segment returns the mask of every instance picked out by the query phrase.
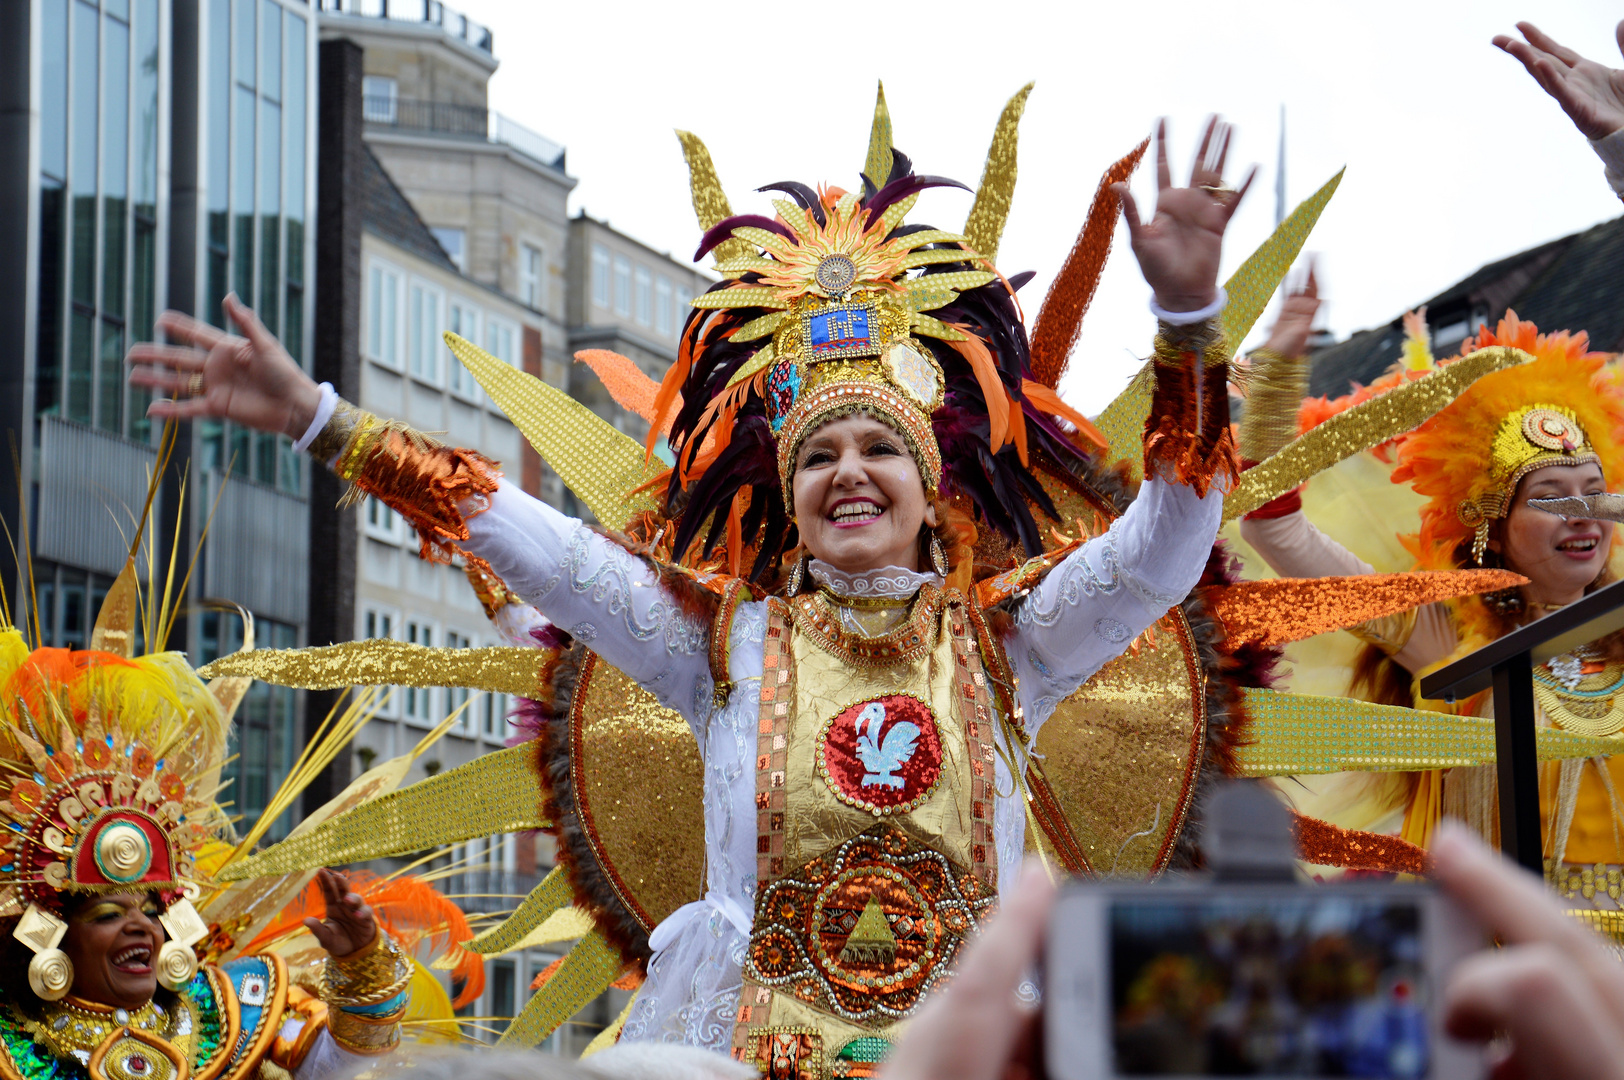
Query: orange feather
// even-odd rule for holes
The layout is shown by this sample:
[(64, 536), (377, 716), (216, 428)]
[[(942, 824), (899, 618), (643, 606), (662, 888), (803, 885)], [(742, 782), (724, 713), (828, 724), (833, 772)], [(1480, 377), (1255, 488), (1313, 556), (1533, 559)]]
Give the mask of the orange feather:
[[(464, 950), (461, 944), (475, 937), (462, 910), (433, 886), (410, 874), (387, 879), (362, 869), (345, 872), (351, 889), (371, 908), (378, 923), (409, 954), (425, 942), (432, 951), (457, 957), (453, 977), (462, 981), (462, 989), (452, 1003), (457, 1009), (471, 1003), (482, 994), (485, 980), (482, 956)], [(324, 919), (327, 910), (319, 881), (312, 880), (241, 952), (246, 955), (272, 947), (279, 940), (304, 929), (304, 918)]]
[[(576, 360), (585, 364), (598, 376), (616, 403), (653, 425), (655, 413), (654, 405), (661, 386), (644, 372), (629, 358), (609, 350), (599, 349), (586, 349), (573, 354)], [(662, 435), (669, 435), (670, 420), (660, 428)]]
[(1041, 383), (1023, 379), (1022, 387), (1024, 395), (1036, 405), (1041, 411), (1066, 420), (1076, 428), (1079, 435), (1092, 442), (1102, 451), (1108, 448), (1108, 441), (1088, 419), (1065, 403), (1054, 389)]
[(1009, 411), (1006, 402), (1009, 395), (999, 375), (993, 358), (985, 343), (967, 326), (955, 325), (964, 335), (963, 340), (948, 343), (969, 362), (987, 402), (990, 427), (990, 451), (996, 454), (1008, 439)]

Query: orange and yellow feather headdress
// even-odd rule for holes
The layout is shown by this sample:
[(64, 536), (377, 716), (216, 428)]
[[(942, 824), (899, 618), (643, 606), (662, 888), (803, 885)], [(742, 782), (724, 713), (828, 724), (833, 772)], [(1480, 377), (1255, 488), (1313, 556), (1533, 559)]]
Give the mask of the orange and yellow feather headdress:
[(1585, 332), (1540, 334), (1535, 326), (1509, 312), (1492, 333), (1486, 326), (1462, 348), (1462, 355), (1493, 346), (1508, 346), (1532, 355), (1533, 361), (1483, 375), (1446, 408), (1400, 440), (1393, 482), (1409, 483), (1430, 501), (1422, 510), (1420, 531), (1411, 544), (1423, 568), (1440, 569), (1458, 567), (1460, 547), (1470, 540), (1472, 561), (1481, 562), (1491, 523), (1507, 513), (1518, 482), (1531, 471), (1548, 465), (1598, 463), (1608, 483), (1624, 478), (1624, 393), (1615, 374), (1605, 368), (1606, 354), (1588, 352)]

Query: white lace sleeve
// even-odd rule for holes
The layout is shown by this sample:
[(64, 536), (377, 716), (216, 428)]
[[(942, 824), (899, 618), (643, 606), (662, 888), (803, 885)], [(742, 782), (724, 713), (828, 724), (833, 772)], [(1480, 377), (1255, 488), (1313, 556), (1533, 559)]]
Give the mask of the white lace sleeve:
[(1191, 488), (1152, 477), (1145, 480), (1135, 501), (1104, 535), (1091, 539), (1047, 574), (1017, 606), (1007, 653), (1017, 675), (1027, 731), (1034, 736), (1060, 701), (1126, 648), (1131, 640), (1184, 598), (1199, 579), (1213, 545), (1222, 512), (1222, 495), (1215, 489), (1202, 499)]
[(683, 611), (647, 565), (626, 550), (504, 481), (490, 497), (488, 509), (466, 518), (470, 537), (462, 546), (486, 561), (513, 592), (536, 607), (545, 617), (639, 683), (696, 726), (704, 723), (712, 708), (713, 685), (708, 660), (709, 624)]

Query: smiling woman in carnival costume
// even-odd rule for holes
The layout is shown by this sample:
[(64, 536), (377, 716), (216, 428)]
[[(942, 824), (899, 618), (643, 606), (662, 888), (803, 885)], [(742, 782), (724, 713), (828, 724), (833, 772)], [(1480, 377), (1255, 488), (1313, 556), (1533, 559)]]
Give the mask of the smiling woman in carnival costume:
[[(1081, 416), (1013, 396), (1028, 363), (1012, 287), (959, 235), (901, 222), (921, 190), (951, 182), (915, 175), (899, 153), (857, 193), (785, 183), (777, 218), (731, 217), (710, 228), (699, 253), (727, 244), (726, 280), (695, 302), (661, 405), (682, 399), (671, 432), (677, 455), (666, 498), (683, 513), (670, 547), (680, 557), (697, 539), (709, 550), (725, 534), (734, 563), (749, 548), (751, 577), (785, 579), (782, 595), (761, 600), (742, 578), (731, 578), (704, 616), (685, 600), (694, 575), (657, 567), (509, 485), (476, 453), (435, 448), (346, 404), (308, 380), (240, 306), (232, 316), (255, 327), (252, 348), (201, 353), (150, 345), (131, 357), (169, 366), (136, 377), (182, 391), (199, 371), (201, 397), (158, 406), (157, 413), (213, 414), (296, 437), (319, 459), (420, 523), (438, 523), (438, 541), (488, 565), (510, 589), (687, 719), (705, 757), (709, 899), (679, 911), (653, 935), (654, 958), (625, 1037), (688, 1037), (753, 1057), (815, 1059), (871, 1035), (885, 1036), (951, 962), (956, 947), (1021, 860), (1025, 819), (1007, 764), (1010, 740), (1029, 740), (1061, 699), (1189, 592), (1205, 566), (1235, 463), (1228, 429), (1217, 270), (1222, 233), (1241, 195), (1221, 184), (1227, 130), (1211, 124), (1189, 188), (1174, 188), (1159, 146), (1160, 196), (1153, 221), (1131, 219), (1134, 245), (1161, 314), (1156, 414), (1147, 429), (1147, 479), (1129, 510), (1106, 533), (1030, 565), (982, 605), (948, 583), (969, 574), (944, 492), (961, 492), (1014, 542), (1037, 554), (1044, 544), (1021, 496), (1039, 487), (1025, 464), (1028, 447), (1073, 461)], [(837, 955), (805, 973), (808, 918), (846, 919)], [(209, 350), (219, 332), (168, 316), (170, 331)], [(992, 662), (1018, 673), (1019, 697), (1002, 698), (984, 670)], [(782, 993), (792, 980), (817, 986), (816, 993)]]

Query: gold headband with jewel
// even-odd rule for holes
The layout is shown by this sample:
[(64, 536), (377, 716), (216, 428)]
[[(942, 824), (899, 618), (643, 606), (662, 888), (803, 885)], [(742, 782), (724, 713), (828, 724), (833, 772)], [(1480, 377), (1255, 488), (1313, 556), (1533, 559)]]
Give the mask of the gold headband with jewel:
[(1491, 485), (1489, 490), (1460, 504), (1458, 513), (1462, 522), (1475, 530), (1472, 551), (1474, 561), (1480, 563), (1487, 544), (1490, 523), (1508, 513), (1517, 484), (1530, 473), (1551, 465), (1575, 466), (1600, 462), (1571, 410), (1551, 404), (1537, 404), (1514, 411), (1502, 420), (1492, 442), (1490, 471)]
[[(943, 403), (944, 372), (929, 349), (909, 335), (909, 312), (877, 290), (840, 301), (814, 295), (799, 298), (790, 308), (774, 336), (775, 365), (766, 382), (768, 420), (776, 438), (779, 473), (786, 505), (793, 505), (791, 485), (796, 454), (805, 438), (827, 421), (866, 412), (890, 424), (901, 433), (918, 465), (927, 493), (938, 490), (942, 471), (940, 451), (931, 427), (931, 414)], [(850, 277), (850, 271), (838, 266), (826, 275), (827, 266), (819, 266), (819, 281), (828, 276), (837, 283)], [(825, 265), (845, 258), (831, 255)]]

